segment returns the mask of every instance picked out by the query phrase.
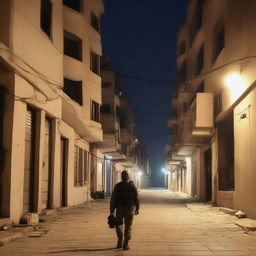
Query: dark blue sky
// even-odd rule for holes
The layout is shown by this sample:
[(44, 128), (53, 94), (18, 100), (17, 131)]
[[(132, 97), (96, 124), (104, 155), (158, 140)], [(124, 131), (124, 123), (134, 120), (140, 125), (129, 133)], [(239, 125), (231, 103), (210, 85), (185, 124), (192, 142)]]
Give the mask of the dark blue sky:
[[(108, 54), (113, 67), (119, 72), (142, 78), (146, 80), (176, 80), (177, 76), (176, 61), (176, 48), (177, 32), (182, 21), (185, 16), (188, 0), (105, 0), (105, 14), (102, 18), (102, 40), (104, 53)], [(136, 119), (137, 133), (140, 139), (145, 146), (150, 160), (152, 171), (152, 186), (163, 186), (163, 176), (161, 170), (165, 163), (165, 146), (168, 142), (168, 129), (167, 124), (168, 114), (171, 109), (171, 91), (172, 83), (154, 82), (139, 80), (120, 75), (125, 95), (132, 107)]]

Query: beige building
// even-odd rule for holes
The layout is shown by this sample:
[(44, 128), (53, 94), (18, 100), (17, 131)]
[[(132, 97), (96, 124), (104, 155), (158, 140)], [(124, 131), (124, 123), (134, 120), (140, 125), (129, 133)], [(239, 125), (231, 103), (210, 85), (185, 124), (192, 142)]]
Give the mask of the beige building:
[(115, 184), (121, 180), (121, 171), (126, 170), (129, 172), (130, 178), (137, 186), (141, 186), (146, 176), (146, 167), (143, 165), (147, 158), (142, 158), (141, 150), (139, 150), (140, 145), (138, 140), (135, 136), (135, 121), (130, 107), (127, 101), (123, 96), (120, 81), (117, 74), (113, 70), (107, 56), (104, 56), (101, 63), (102, 67), (101, 71), (102, 81), (102, 95), (101, 118), (103, 129), (103, 143), (99, 146), (100, 151), (104, 154), (106, 159), (105, 166), (105, 189), (106, 195), (110, 195)]
[(0, 130), (1, 134), (0, 145), (1, 156), (0, 161), (0, 217), (10, 218), (14, 223), (18, 223), (22, 215), (26, 213), (41, 213), (43, 210), (78, 204), (88, 200), (92, 191), (103, 190), (103, 156), (95, 147), (103, 138), (101, 125), (99, 121), (99, 111), (101, 103), (101, 79), (99, 75), (101, 49), (99, 19), (104, 10), (102, 0), (53, 0), (14, 0), (0, 2)]
[(250, 217), (256, 217), (255, 199), (256, 195), (255, 184), (256, 180), (255, 161), (256, 139), (255, 135), (256, 127), (255, 115), (256, 107), (255, 71), (256, 63), (255, 33), (256, 25), (255, 20), (256, 2), (252, 0), (241, 1), (237, 0), (224, 0), (220, 1), (212, 0), (194, 0), (189, 2), (187, 16), (179, 31), (177, 53), (177, 64), (179, 68), (180, 80), (173, 93), (172, 104), (172, 113), (169, 119), (169, 126), (171, 130), (170, 144), (167, 150), (167, 167), (170, 172), (170, 187), (175, 190), (183, 191), (197, 197), (201, 200), (210, 201), (218, 205), (245, 211)]

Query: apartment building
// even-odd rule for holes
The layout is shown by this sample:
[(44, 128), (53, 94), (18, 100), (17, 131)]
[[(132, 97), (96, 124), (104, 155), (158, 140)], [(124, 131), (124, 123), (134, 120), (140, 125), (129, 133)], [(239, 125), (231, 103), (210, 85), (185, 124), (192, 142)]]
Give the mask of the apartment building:
[[(103, 190), (103, 156), (95, 146), (103, 140), (102, 128), (99, 121), (101, 98), (101, 79), (99, 75), (101, 50), (100, 23), (100, 17), (104, 10), (102, 0), (53, 0), (0, 1), (0, 135), (0, 217), (10, 218), (14, 223), (18, 223), (23, 214), (32, 213), (40, 213), (46, 210), (81, 203), (90, 199), (91, 192), (98, 190)], [(98, 185), (98, 179), (102, 179), (102, 186)]]
[(254, 45), (256, 40), (254, 32), (256, 28), (255, 18), (256, 4), (253, 0), (242, 1), (236, 0), (225, 0), (221, 1), (209, 0), (189, 1), (187, 16), (179, 31), (177, 51), (177, 62), (180, 76), (179, 82), (172, 95), (172, 113), (169, 119), (169, 125), (171, 132), (170, 143), (167, 149), (167, 166), (170, 172), (170, 187), (175, 190), (183, 191), (197, 197), (201, 200), (210, 201), (218, 205), (245, 211), (250, 217), (256, 217), (256, 209), (254, 205), (256, 194), (254, 187), (256, 179), (254, 151), (256, 143), (255, 132), (255, 101), (256, 97), (255, 82), (256, 49)]
[(144, 179), (144, 170), (146, 171), (144, 162), (149, 160), (138, 150), (140, 146), (138, 139), (135, 136), (135, 121), (130, 107), (126, 99), (123, 97), (122, 93), (121, 83), (116, 73), (113, 69), (107, 56), (103, 56), (101, 63), (102, 91), (101, 120), (103, 128), (103, 143), (99, 146), (100, 151), (104, 154), (106, 159), (105, 166), (105, 189), (106, 195), (110, 195), (115, 184), (121, 180), (121, 171), (126, 170), (129, 172), (130, 178), (137, 186), (141, 184), (142, 179)]

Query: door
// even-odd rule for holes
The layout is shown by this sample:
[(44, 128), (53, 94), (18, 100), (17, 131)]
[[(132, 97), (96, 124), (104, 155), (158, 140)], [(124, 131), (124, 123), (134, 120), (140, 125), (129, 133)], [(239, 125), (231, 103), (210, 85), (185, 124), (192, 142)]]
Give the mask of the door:
[(109, 195), (110, 195), (111, 191), (111, 173), (112, 165), (110, 160), (106, 160), (106, 194)]
[(206, 193), (206, 199), (207, 201), (211, 201), (212, 199), (212, 154), (211, 149), (208, 149), (208, 150), (204, 152), (204, 159), (205, 171), (205, 175)]
[(23, 198), (23, 212), (25, 213), (30, 212), (34, 212), (34, 199), (33, 197), (35, 193), (34, 183), (35, 171), (35, 130), (36, 114), (35, 110), (29, 109), (28, 108), (26, 115), (25, 139), (25, 158), (24, 177)]
[(68, 141), (66, 138), (62, 137), (61, 136), (61, 140), (60, 163), (60, 206), (63, 207), (67, 206), (67, 157)]
[(51, 174), (52, 176), (51, 167), (52, 167), (51, 160), (51, 150), (52, 142), (51, 123), (51, 119), (47, 118), (45, 120), (45, 130), (44, 149), (43, 165), (42, 178), (42, 186), (41, 197), (42, 209), (51, 208)]
[(103, 167), (102, 163), (98, 163), (97, 166), (97, 186), (96, 191), (103, 191)]

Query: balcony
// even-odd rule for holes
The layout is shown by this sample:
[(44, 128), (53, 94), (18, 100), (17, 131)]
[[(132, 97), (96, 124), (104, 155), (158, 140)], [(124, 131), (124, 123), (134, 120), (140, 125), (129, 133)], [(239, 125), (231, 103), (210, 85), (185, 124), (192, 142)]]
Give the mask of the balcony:
[(181, 133), (181, 139), (183, 144), (190, 145), (199, 145), (205, 143), (207, 143), (214, 133), (213, 126), (214, 128), (214, 108), (213, 93), (197, 93), (195, 98), (192, 102), (186, 115), (184, 122), (184, 126)]

